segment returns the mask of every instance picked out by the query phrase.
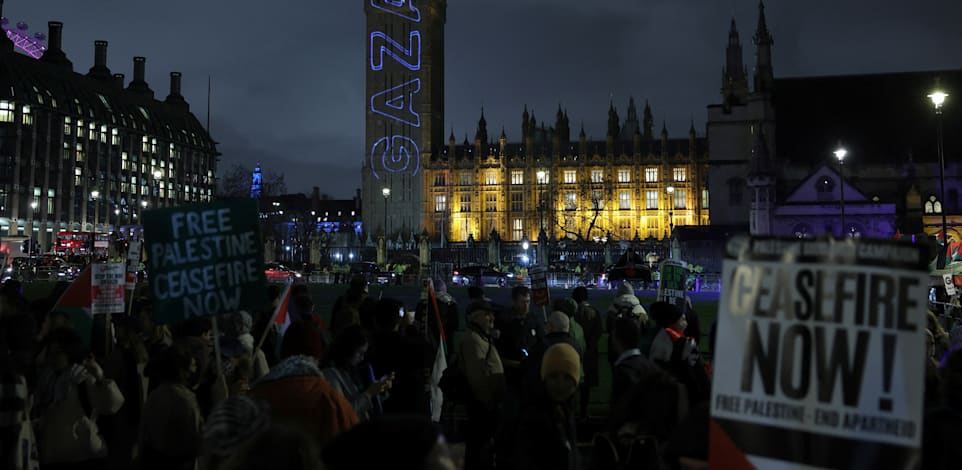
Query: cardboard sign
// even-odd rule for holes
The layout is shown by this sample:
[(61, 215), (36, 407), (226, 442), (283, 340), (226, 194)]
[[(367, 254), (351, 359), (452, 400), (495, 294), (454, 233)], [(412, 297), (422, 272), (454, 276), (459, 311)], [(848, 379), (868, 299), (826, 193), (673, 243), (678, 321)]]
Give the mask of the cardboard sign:
[(658, 300), (670, 303), (684, 311), (686, 304), (687, 282), (689, 274), (689, 268), (687, 263), (683, 261), (674, 259), (662, 261), (659, 266), (660, 280), (657, 296)]
[(729, 241), (723, 267), (723, 292), (720, 300), (710, 426), (710, 468), (841, 469), (920, 469), (924, 375), (927, 276), (927, 254), (916, 245), (879, 240), (857, 240), (751, 239), (742, 236)]
[(947, 295), (951, 296), (955, 296), (958, 292), (956, 287), (954, 283), (953, 276), (950, 274), (943, 274), (943, 280), (945, 287)]
[(198, 205), (153, 210), (144, 213), (144, 227), (150, 273), (150, 285), (155, 321), (167, 323), (198, 316), (209, 316), (241, 310), (256, 311), (266, 307), (266, 283), (261, 242), (258, 229), (258, 215), (255, 200), (239, 199)]
[(128, 242), (128, 252), (126, 266), (126, 288), (129, 290), (134, 290), (138, 279), (137, 273), (140, 262), (141, 248), (141, 240), (137, 239), (130, 239)]
[(547, 306), (550, 302), (550, 296), (548, 287), (546, 274), (547, 274), (546, 268), (540, 266), (537, 266), (530, 268), (529, 273), (531, 280), (531, 299), (533, 304), (538, 305)]
[(125, 265), (121, 262), (115, 263), (95, 263), (92, 268), (91, 291), (91, 310), (94, 315), (103, 314), (123, 313), (125, 309)]

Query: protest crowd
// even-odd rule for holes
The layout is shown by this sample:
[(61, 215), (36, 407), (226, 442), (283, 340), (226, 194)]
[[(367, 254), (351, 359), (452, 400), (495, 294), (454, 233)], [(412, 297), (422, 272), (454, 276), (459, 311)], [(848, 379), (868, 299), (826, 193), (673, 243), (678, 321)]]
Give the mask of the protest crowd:
[[(690, 305), (680, 308), (662, 301), (643, 306), (629, 282), (612, 292), (575, 288), (568, 298), (554, 299), (547, 309), (533, 308), (530, 289), (521, 285), (511, 290), (511, 305), (495, 305), (478, 286), (469, 289), (470, 302), (459, 306), (440, 280), (423, 280), (421, 301), (414, 305), (372, 296), (364, 279), (356, 277), (338, 297), (327, 321), (322, 319), (305, 285), (269, 285), (270, 309), (155, 324), (148, 289), (138, 291), (129, 315), (114, 315), (109, 329), (97, 322), (89, 338), (82, 337), (55, 305), (63, 285), (44, 299), (25, 299), (18, 281), (6, 281), (0, 294), (0, 447), (1, 469), (378, 469), (695, 469), (708, 467), (709, 407), (714, 329), (700, 324)], [(962, 460), (962, 337), (939, 316), (929, 313), (924, 450), (925, 469), (960, 468)], [(604, 369), (611, 371), (610, 397), (592, 397)], [(588, 299), (592, 296), (615, 296), (610, 308), (599, 312)], [(587, 436), (577, 435), (592, 421), (604, 423)], [(601, 417), (590, 402), (611, 404)]]

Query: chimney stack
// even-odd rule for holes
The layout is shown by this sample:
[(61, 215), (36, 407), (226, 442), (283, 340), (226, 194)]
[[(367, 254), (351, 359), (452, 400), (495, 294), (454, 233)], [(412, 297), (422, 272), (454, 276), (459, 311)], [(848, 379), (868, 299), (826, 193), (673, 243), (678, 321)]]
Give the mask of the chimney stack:
[(62, 49), (62, 33), (63, 23), (56, 21), (50, 21), (48, 24), (48, 47), (41, 58), (43, 61), (60, 66), (68, 70), (72, 71), (72, 62), (66, 56)]
[(170, 72), (170, 93), (165, 100), (165, 103), (183, 110), (189, 111), (189, 104), (186, 102), (181, 94), (181, 72)]
[(107, 55), (107, 49), (108, 41), (98, 40), (94, 42), (95, 48), (95, 59), (94, 64), (89, 71), (87, 75), (91, 77), (105, 81), (111, 81), (111, 73), (109, 69), (106, 65)]
[(134, 75), (132, 80), (126, 89), (149, 99), (153, 99), (154, 93), (145, 80), (145, 66), (146, 58), (141, 56), (137, 56), (133, 58), (134, 68)]
[(181, 96), (181, 72), (170, 72), (170, 95), (175, 96)]
[(113, 74), (113, 78), (115, 86), (122, 90), (124, 87), (125, 75), (121, 73), (115, 73), (117, 74)]

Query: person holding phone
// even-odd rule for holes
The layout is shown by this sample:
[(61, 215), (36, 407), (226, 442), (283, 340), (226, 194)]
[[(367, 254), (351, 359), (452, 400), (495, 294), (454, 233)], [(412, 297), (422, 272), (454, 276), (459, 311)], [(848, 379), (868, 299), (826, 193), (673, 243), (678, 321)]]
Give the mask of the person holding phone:
[(370, 371), (364, 361), (368, 348), (368, 340), (360, 325), (352, 325), (344, 330), (334, 341), (328, 353), (328, 367), (321, 371), (323, 375), (333, 387), (341, 392), (352, 405), (361, 422), (367, 421), (380, 414), (382, 398), (386, 397), (393, 384), (394, 373), (390, 372), (373, 381), (373, 374), (363, 373)]

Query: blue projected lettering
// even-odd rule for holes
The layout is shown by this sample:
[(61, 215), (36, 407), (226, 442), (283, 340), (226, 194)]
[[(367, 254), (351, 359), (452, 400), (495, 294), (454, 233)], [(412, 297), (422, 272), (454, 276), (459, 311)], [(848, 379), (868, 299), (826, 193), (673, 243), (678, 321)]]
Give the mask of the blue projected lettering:
[(420, 152), (416, 142), (412, 139), (405, 136), (396, 135), (389, 137), (384, 137), (378, 140), (372, 147), (370, 163), (372, 173), (376, 178), (380, 178), (379, 171), (394, 173), (405, 173), (410, 172), (411, 176), (416, 176), (419, 170), (420, 158)]
[(413, 5), (413, 0), (370, 0), (371, 6), (386, 12), (414, 22), (420, 22), (421, 19), (420, 10)]
[(420, 70), (421, 66), (421, 37), (419, 31), (411, 31), (409, 37), (409, 47), (406, 48), (396, 41), (380, 31), (376, 31), (371, 34), (370, 43), (370, 65), (372, 70), (377, 71), (383, 70), (384, 62), (384, 55), (386, 54), (391, 57), (400, 64), (409, 70), (414, 71)]
[[(372, 95), (370, 101), (370, 107), (373, 112), (413, 127), (421, 127), (420, 116), (414, 109), (414, 95), (419, 94), (421, 89), (420, 78), (415, 79), (400, 84)], [(413, 89), (408, 90), (409, 87)]]

